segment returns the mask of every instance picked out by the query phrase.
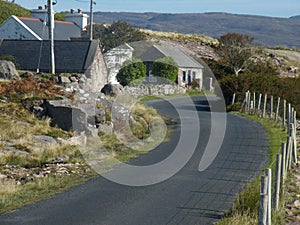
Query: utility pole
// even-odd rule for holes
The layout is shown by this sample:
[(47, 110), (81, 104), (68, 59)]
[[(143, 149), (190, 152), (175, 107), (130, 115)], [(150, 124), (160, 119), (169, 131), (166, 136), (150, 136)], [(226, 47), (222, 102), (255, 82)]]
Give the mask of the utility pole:
[(93, 0), (91, 0), (90, 5), (90, 28), (89, 33), (90, 41), (92, 41), (93, 37), (93, 6), (95, 3), (95, 1)]
[(48, 23), (49, 31), (50, 49), (50, 60), (51, 68), (50, 73), (55, 74), (55, 61), (54, 44), (54, 20), (53, 9), (53, 5), (52, 0), (48, 0)]

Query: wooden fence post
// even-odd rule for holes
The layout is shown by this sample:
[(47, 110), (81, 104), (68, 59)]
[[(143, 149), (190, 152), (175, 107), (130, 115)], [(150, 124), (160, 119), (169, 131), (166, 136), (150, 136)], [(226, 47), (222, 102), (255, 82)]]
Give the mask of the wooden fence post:
[(234, 92), (232, 99), (232, 105), (236, 104), (235, 103), (235, 100), (236, 94)]
[(280, 191), (281, 183), (281, 167), (282, 161), (281, 163), (282, 158), (282, 156), (281, 154), (277, 154), (276, 161), (275, 182), (274, 190), (273, 201), (273, 208), (276, 210), (278, 210), (279, 206)]
[(281, 171), (282, 169), (281, 175), (282, 173), (282, 183), (281, 181), (282, 187), (283, 187), (285, 183), (286, 175), (286, 155), (287, 157), (286, 150), (286, 143), (282, 143), (282, 164)]
[(269, 167), (265, 172), (267, 177), (268, 177), (268, 181), (267, 196), (268, 202), (267, 219), (267, 225), (271, 225), (271, 208), (272, 210), (271, 206), (272, 194), (271, 196), (272, 190), (272, 171)]
[(271, 94), (270, 105), (270, 117), (272, 120), (273, 116), (273, 97)]
[(267, 225), (267, 221), (268, 203), (268, 199), (267, 195), (268, 189), (268, 178), (267, 176), (263, 176), (261, 177), (260, 194), (259, 212), (258, 215), (258, 225)]
[(288, 107), (287, 120), (287, 125), (286, 125), (288, 128), (289, 130), (289, 126), (291, 121), (291, 105), (292, 104), (288, 103)]
[(261, 103), (262, 95), (260, 92), (259, 96), (257, 110), (258, 108), (258, 112), (261, 108)]
[(284, 100), (283, 103), (283, 108), (282, 121), (282, 125), (285, 130), (286, 126), (286, 100)]
[(264, 102), (263, 107), (262, 118), (265, 118), (266, 111), (267, 99), (267, 94), (265, 94), (264, 97)]
[(291, 136), (288, 136), (287, 141), (287, 147), (286, 145), (287, 149), (287, 166), (288, 170), (290, 170), (292, 166), (292, 150), (291, 145), (292, 143)]
[(254, 91), (253, 96), (253, 108), (255, 112), (256, 106), (256, 94)]
[(275, 115), (275, 123), (279, 122), (278, 121), (279, 113), (280, 101), (280, 97), (278, 97), (276, 108)]
[(297, 155), (297, 147), (296, 132), (296, 120), (295, 123), (291, 123), (291, 134), (292, 138), (291, 136), (292, 142), (292, 150), (293, 154), (292, 154), (294, 157), (294, 163), (298, 164), (296, 163), (298, 162)]

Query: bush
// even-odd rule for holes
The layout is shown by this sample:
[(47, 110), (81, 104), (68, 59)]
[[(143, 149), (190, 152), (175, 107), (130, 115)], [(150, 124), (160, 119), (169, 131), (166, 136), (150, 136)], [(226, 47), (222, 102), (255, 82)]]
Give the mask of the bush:
[(297, 112), (300, 112), (300, 78), (295, 79), (293, 78), (280, 78), (274, 75), (256, 74), (248, 73), (250, 74), (242, 74), (238, 76), (233, 75), (225, 77), (219, 81), (220, 86), (227, 104), (231, 103), (233, 93), (237, 94), (236, 95), (236, 102), (241, 102), (245, 96), (245, 94), (247, 91), (265, 94), (272, 95), (275, 97), (281, 97), (281, 99), (286, 99), (290, 103), (296, 108)]
[(176, 82), (178, 74), (178, 68), (175, 62), (172, 57), (165, 57), (155, 61), (153, 65), (153, 69), (152, 72), (154, 76), (157, 76), (165, 78), (174, 82)]
[(116, 77), (118, 81), (121, 85), (125, 86), (133, 82), (141, 79), (145, 77), (146, 75), (146, 67), (141, 60), (136, 59), (132, 58), (134, 59), (125, 61), (124, 65), (120, 70)]

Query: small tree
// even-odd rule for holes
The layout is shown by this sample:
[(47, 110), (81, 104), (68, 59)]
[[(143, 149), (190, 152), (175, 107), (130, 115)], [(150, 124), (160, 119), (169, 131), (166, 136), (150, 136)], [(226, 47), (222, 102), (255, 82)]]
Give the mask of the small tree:
[(146, 75), (146, 67), (141, 60), (140, 60), (133, 58), (133, 59), (125, 61), (122, 68), (121, 68), (116, 77), (118, 81), (121, 85), (125, 86), (137, 80), (144, 78)]
[(178, 68), (176, 64), (176, 63), (172, 57), (166, 57), (159, 59), (154, 62), (152, 72), (154, 76), (157, 76), (165, 78), (174, 82), (176, 82), (178, 74)]
[(219, 46), (217, 49), (217, 51), (221, 59), (222, 64), (223, 64), (230, 67), (233, 71), (235, 75), (238, 75), (240, 72), (245, 70), (250, 63), (251, 56), (252, 57), (255, 53), (256, 49), (251, 46), (252, 41), (253, 42), (254, 38), (250, 37), (251, 36), (241, 34), (233, 33), (229, 33), (219, 37)]
[[(146, 35), (137, 28), (133, 27), (129, 24), (123, 21), (117, 21), (108, 26), (104, 24), (95, 24), (93, 27), (93, 39), (100, 39), (101, 41), (101, 47), (103, 52), (106, 52), (113, 48), (114, 48), (125, 43), (127, 43), (144, 40), (146, 39)], [(87, 37), (89, 33), (89, 27), (87, 27), (87, 29), (83, 34), (84, 37)]]

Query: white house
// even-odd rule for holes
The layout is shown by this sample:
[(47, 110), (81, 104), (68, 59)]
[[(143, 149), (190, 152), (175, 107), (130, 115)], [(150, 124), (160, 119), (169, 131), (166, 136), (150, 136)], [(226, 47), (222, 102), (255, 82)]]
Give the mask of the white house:
[[(38, 7), (40, 8), (32, 10), (32, 17), (18, 17), (13, 15), (8, 18), (4, 23), (0, 25), (0, 39), (26, 40), (49, 40), (47, 8)], [(55, 20), (54, 27), (54, 40), (70, 40), (73, 38), (80, 38), (82, 30), (86, 29), (88, 17), (88, 15), (81, 12), (83, 11), (79, 9), (77, 13), (72, 9), (69, 14), (66, 15), (66, 21), (59, 21)]]
[(133, 53), (134, 49), (128, 44), (126, 43), (122, 45), (112, 49), (105, 53), (104, 56), (105, 61), (107, 69), (108, 75), (108, 82), (114, 84), (118, 83), (116, 76), (121, 68), (124, 62), (127, 60), (131, 59), (133, 57)]

